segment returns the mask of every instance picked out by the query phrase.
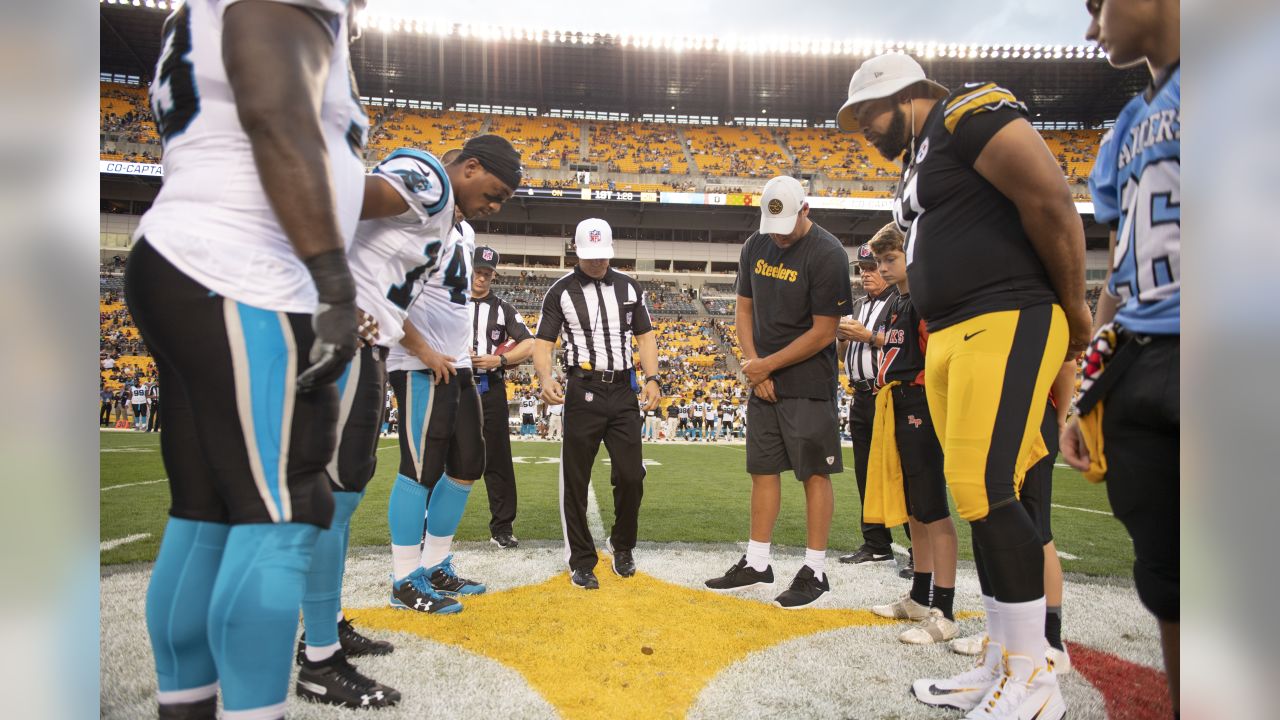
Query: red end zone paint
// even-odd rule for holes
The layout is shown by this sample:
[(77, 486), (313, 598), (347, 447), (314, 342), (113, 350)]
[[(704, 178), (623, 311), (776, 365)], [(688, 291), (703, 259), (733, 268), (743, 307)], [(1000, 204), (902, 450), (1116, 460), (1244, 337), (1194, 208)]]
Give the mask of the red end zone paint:
[(1085, 678), (1103, 696), (1109, 720), (1167, 720), (1173, 716), (1165, 673), (1127, 661), (1116, 656), (1074, 643), (1067, 643), (1073, 670)]

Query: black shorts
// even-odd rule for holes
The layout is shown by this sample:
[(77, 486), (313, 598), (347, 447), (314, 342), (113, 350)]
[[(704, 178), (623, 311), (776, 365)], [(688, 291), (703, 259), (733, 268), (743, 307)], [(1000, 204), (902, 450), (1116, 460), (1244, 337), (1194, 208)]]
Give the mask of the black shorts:
[(146, 417), (148, 414), (148, 406), (145, 402), (141, 404), (131, 404), (133, 415), (136, 417)]
[(1051, 526), (1051, 504), (1053, 471), (1059, 449), (1059, 431), (1057, 421), (1057, 412), (1051, 403), (1047, 403), (1041, 430), (1042, 437), (1048, 450), (1048, 455), (1027, 470), (1019, 496), (1020, 502), (1031, 518), (1039, 534), (1042, 544), (1047, 544), (1053, 541)]
[(925, 392), (923, 386), (899, 385), (891, 389), (894, 404), (895, 436), (903, 472), (908, 514), (918, 522), (927, 524), (949, 517), (943, 455), (930, 414)]
[(678, 429), (686, 429), (688, 426), (688, 418), (679, 418), (678, 421)]
[(308, 367), (313, 337), (310, 314), (291, 314), (254, 307), (217, 295), (185, 275), (141, 239), (130, 254), (125, 281), (128, 308), (155, 360), (159, 380), (165, 391), (160, 399), (164, 426), (161, 448), (171, 494), (171, 517), (226, 524), (296, 522), (328, 527), (333, 515), (333, 500), (325, 467), (336, 447), (338, 395), (332, 384), (304, 393), (296, 392), (296, 376)]
[(1106, 487), (1114, 515), (1124, 524), (1132, 539), (1135, 556), (1134, 570), (1135, 586), (1144, 605), (1160, 620), (1176, 622), (1180, 619), (1180, 397), (1179, 393), (1180, 345), (1178, 336), (1154, 339), (1138, 350), (1139, 354), (1104, 400), (1103, 437), (1107, 464)]
[(533, 414), (522, 414), (521, 419), (522, 424), (527, 425), (531, 425), (535, 424), (535, 418)]
[(397, 399), (401, 419), (399, 437), (401, 456), (399, 474), (415, 479), (427, 488), (433, 488), (443, 474), (458, 480), (473, 481), (480, 479), (485, 469), (485, 445), (483, 437), (483, 413), (479, 396), (470, 369), (459, 369), (449, 382), (432, 386), (432, 373), (421, 370), (389, 372), (389, 378)]
[(747, 472), (756, 475), (770, 475), (793, 469), (798, 480), (804, 481), (815, 475), (828, 475), (843, 471), (836, 404), (834, 399), (780, 398), (773, 404), (752, 395), (748, 403), (747, 428)]
[(338, 416), (341, 429), (337, 451), (326, 468), (334, 491), (362, 492), (372, 478), (376, 468), (378, 442), (385, 403), (386, 374), (385, 367), (386, 348), (363, 346), (337, 384), (340, 399)]

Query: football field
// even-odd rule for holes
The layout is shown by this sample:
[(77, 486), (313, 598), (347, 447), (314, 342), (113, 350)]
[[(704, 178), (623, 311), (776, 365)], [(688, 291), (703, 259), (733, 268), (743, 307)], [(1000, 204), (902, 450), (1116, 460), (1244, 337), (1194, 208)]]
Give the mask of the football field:
[[(558, 505), (558, 444), (536, 441), (512, 443), (519, 493), (518, 549), (503, 550), (488, 542), (488, 505), (482, 482), (476, 485), (457, 536), (456, 561), (462, 575), (486, 582), (488, 593), (464, 599), (465, 612), (441, 618), (387, 608), (389, 557), (385, 507), (399, 457), (394, 438), (381, 439), (378, 471), (353, 522), (343, 601), (346, 614), (367, 633), (396, 643), (391, 656), (358, 659), (358, 667), (404, 694), (400, 706), (377, 712), (377, 718), (773, 718), (958, 718), (960, 713), (923, 706), (907, 693), (912, 679), (960, 673), (971, 662), (941, 646), (915, 647), (897, 642), (904, 624), (877, 618), (866, 609), (907, 592), (892, 563), (840, 565), (835, 556), (853, 549), (858, 503), (849, 449), (845, 449), (846, 472), (835, 476), (836, 512), (827, 569), (833, 589), (817, 608), (787, 613), (768, 604), (801, 565), (804, 541), (804, 504), (801, 484), (784, 475), (782, 509), (773, 543), (777, 586), (718, 596), (701, 585), (736, 561), (746, 540), (750, 487), (743, 445), (647, 443), (643, 453), (648, 467), (634, 579), (614, 577), (602, 549), (599, 591), (589, 593), (570, 587), (564, 567)], [(1109, 513), (1104, 487), (1092, 485), (1068, 468), (1055, 472), (1054, 530), (1067, 574), (1063, 629), (1076, 671), (1060, 678), (1071, 718), (1154, 718), (1168, 715), (1155, 623), (1137, 601), (1131, 582), (1132, 547), (1123, 528)], [(154, 674), (143, 613), (149, 570), (164, 528), (168, 491), (156, 434), (104, 431), (101, 436), (102, 715), (110, 719), (154, 716)], [(966, 523), (956, 520), (961, 542), (956, 607), (962, 635), (981, 631), (982, 618)], [(605, 529), (613, 520), (604, 449), (594, 472), (595, 506)], [(348, 718), (352, 711), (301, 702), (290, 694), (289, 718)]]

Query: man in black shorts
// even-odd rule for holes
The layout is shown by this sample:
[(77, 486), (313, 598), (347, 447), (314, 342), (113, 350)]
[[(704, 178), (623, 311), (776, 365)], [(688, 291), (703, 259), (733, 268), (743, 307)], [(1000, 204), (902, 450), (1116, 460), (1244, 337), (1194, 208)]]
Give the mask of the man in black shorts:
[(751, 530), (747, 553), (723, 576), (705, 581), (712, 590), (733, 590), (759, 584), (771, 584), (770, 543), (780, 504), (780, 473), (790, 469), (804, 483), (807, 503), (807, 536), (805, 561), (787, 590), (776, 597), (775, 604), (788, 610), (809, 606), (831, 589), (825, 573), (825, 556), (834, 502), (829, 474), (843, 471), (836, 405), (837, 364), (834, 340), (839, 317), (847, 312), (852, 296), (847, 270), (849, 256), (832, 235), (809, 220), (804, 191), (798, 180), (786, 176), (773, 178), (766, 186), (761, 201), (761, 230), (749, 237), (742, 251), (737, 282), (737, 327), (744, 360), (743, 371), (752, 390), (747, 413), (747, 471), (752, 475)]

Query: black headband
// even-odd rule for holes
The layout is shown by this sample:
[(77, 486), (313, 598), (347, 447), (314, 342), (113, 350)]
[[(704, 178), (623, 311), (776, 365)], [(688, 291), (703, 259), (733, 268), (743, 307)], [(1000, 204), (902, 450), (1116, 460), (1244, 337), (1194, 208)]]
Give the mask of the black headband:
[(503, 137), (491, 133), (471, 138), (463, 147), (456, 161), (461, 162), (471, 158), (477, 159), (481, 166), (513, 190), (519, 187), (523, 172), (520, 153)]

